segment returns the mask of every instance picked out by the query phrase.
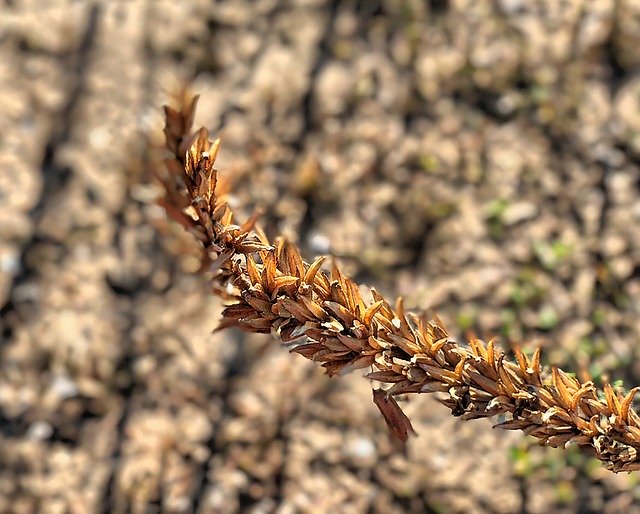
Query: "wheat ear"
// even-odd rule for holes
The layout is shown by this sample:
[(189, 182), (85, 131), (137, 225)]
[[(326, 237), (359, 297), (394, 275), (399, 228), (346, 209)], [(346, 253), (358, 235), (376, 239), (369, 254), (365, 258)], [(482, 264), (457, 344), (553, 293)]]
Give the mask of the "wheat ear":
[(166, 173), (157, 173), (165, 191), (160, 203), (170, 216), (190, 231), (201, 245), (203, 269), (213, 272), (214, 292), (233, 301), (224, 309), (221, 328), (235, 326), (251, 332), (272, 333), (293, 347), (291, 351), (322, 364), (329, 375), (371, 367), (367, 377), (393, 385), (384, 392), (374, 392), (374, 398), (392, 432), (404, 441), (412, 427), (394, 400), (394, 394), (439, 392), (440, 401), (450, 408), (453, 415), (469, 419), (505, 414), (509, 419), (495, 426), (505, 429), (519, 430), (538, 439), (541, 445), (560, 447), (571, 443), (592, 447), (606, 468), (616, 472), (640, 469), (640, 417), (631, 407), (637, 387), (624, 395), (607, 383), (601, 391), (591, 381), (584, 383), (556, 367), (546, 374), (541, 368), (539, 348), (530, 358), (517, 349), (513, 362), (491, 341), (471, 339), (465, 347), (451, 340), (442, 322), (405, 311), (401, 298), (392, 306), (375, 290), (371, 291), (373, 300), (365, 303), (357, 285), (342, 273), (335, 262), (329, 274), (322, 270), (323, 256), (309, 264), (302, 259), (298, 248), (281, 238), (271, 244), (255, 224), (255, 215), (239, 226), (234, 224), (232, 211), (224, 200), (216, 196), (217, 171), (213, 168), (220, 141), (211, 141), (205, 128), (190, 134), (197, 99), (184, 95), (180, 109), (166, 107), (166, 146), (171, 155), (166, 161)]

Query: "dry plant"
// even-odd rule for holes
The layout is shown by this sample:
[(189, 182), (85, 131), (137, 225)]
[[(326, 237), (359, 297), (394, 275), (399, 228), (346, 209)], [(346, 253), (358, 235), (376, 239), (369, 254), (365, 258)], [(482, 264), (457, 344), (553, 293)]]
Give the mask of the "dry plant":
[(373, 368), (367, 377), (391, 385), (387, 390), (374, 391), (374, 400), (392, 432), (399, 440), (406, 441), (412, 425), (393, 399), (395, 395), (411, 393), (438, 393), (439, 400), (450, 408), (453, 415), (465, 419), (483, 418), (501, 414), (509, 418), (495, 426), (505, 429), (519, 430), (538, 439), (541, 446), (562, 447), (572, 443), (592, 447), (606, 468), (615, 472), (640, 470), (640, 417), (631, 407), (637, 387), (624, 395), (607, 383), (601, 391), (590, 381), (583, 383), (561, 369), (553, 368), (548, 373), (541, 368), (539, 347), (530, 357), (516, 348), (513, 362), (492, 340), (470, 339), (467, 346), (454, 342), (440, 320), (428, 320), (425, 315), (406, 312), (400, 298), (393, 307), (373, 288), (371, 302), (362, 298), (358, 285), (342, 273), (335, 261), (329, 273), (321, 269), (325, 257), (320, 257), (310, 264), (303, 260), (297, 247), (281, 238), (271, 243), (256, 225), (255, 215), (240, 225), (234, 223), (233, 214), (224, 198), (216, 195), (217, 170), (213, 168), (220, 141), (211, 141), (205, 127), (191, 134), (196, 99), (184, 94), (179, 110), (166, 106), (166, 146), (171, 155), (166, 160), (166, 172), (157, 171), (165, 193), (159, 202), (171, 218), (183, 225), (197, 240), (201, 248), (202, 270), (211, 274), (215, 293), (231, 302), (224, 309), (221, 328), (235, 326), (251, 332), (272, 333), (291, 346), (291, 351), (321, 364), (330, 376), (362, 368)]

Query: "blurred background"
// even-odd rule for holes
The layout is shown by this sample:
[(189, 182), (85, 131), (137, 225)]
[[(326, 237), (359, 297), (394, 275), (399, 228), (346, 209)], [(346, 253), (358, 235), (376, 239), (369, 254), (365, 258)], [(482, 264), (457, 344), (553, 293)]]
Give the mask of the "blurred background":
[(308, 261), (325, 252), (338, 256), (350, 275), (413, 308), (440, 315), (459, 341), (469, 333), (496, 338), (506, 348), (519, 341), (528, 352), (542, 344), (544, 363), (630, 387), (639, 383), (638, 343), (640, 328), (640, 2), (633, 0), (391, 0), (351, 1), (135, 0), (85, 1), (3, 0), (0, 11), (0, 512), (17, 513), (325, 513), (535, 513), (640, 512), (638, 475), (611, 475), (589, 453), (539, 448), (521, 434), (492, 430), (492, 420), (461, 422), (427, 395), (402, 402), (418, 433), (403, 455), (391, 444), (383, 420), (370, 400), (371, 385), (357, 373), (331, 380), (303, 357), (288, 354), (273, 337), (213, 332), (222, 309), (202, 277), (194, 275), (186, 237), (151, 202), (157, 192), (150, 179), (162, 139), (162, 106), (186, 82), (201, 96), (196, 124), (208, 126), (223, 139), (218, 166), (232, 188), (231, 202), (240, 218), (262, 207), (268, 234), (284, 233), (300, 245)]

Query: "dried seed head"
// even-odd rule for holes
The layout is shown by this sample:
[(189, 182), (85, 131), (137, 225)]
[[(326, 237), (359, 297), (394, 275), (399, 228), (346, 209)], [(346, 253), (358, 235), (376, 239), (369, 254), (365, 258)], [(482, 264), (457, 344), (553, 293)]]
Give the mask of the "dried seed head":
[(401, 298), (393, 307), (374, 289), (370, 290), (374, 301), (367, 306), (356, 283), (343, 274), (334, 259), (330, 275), (321, 270), (325, 257), (319, 257), (311, 264), (304, 262), (297, 247), (281, 238), (273, 246), (257, 224), (257, 213), (239, 226), (233, 223), (232, 209), (219, 197), (217, 172), (213, 166), (220, 146), (220, 140), (210, 141), (206, 128), (191, 134), (196, 100), (185, 93), (180, 97), (181, 109), (165, 107), (165, 146), (174, 156), (166, 161), (166, 175), (157, 174), (166, 194), (158, 201), (171, 217), (192, 233), (202, 247), (202, 268), (213, 272), (214, 293), (232, 301), (224, 310), (220, 328), (235, 326), (254, 332), (274, 332), (286, 343), (294, 341), (295, 346), (291, 351), (320, 363), (330, 376), (370, 366), (369, 378), (394, 385), (386, 392), (375, 390), (372, 397), (395, 438), (405, 443), (413, 428), (393, 397), (398, 394), (436, 392), (443, 394), (441, 401), (463, 419), (487, 417), (500, 413), (511, 418), (495, 426), (506, 429), (523, 431), (548, 446), (563, 446), (570, 443), (592, 446), (607, 468), (615, 472), (640, 470), (640, 417), (631, 407), (639, 388), (634, 388), (624, 396), (607, 384), (600, 396), (592, 382), (583, 383), (559, 369), (553, 369), (550, 375), (542, 375), (539, 347), (530, 358), (519, 349), (514, 350), (515, 362), (510, 361), (494, 342), (470, 338), (468, 347), (453, 342), (440, 319), (428, 321), (425, 316), (406, 312)]

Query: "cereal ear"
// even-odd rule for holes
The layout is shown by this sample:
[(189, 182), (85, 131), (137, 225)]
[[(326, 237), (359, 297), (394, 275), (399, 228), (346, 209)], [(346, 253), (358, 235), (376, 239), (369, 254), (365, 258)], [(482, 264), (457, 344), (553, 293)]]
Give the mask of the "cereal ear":
[(335, 258), (330, 273), (322, 272), (323, 256), (310, 263), (303, 261), (299, 247), (278, 237), (273, 246), (253, 216), (243, 224), (235, 224), (232, 208), (217, 195), (218, 176), (213, 164), (221, 142), (210, 141), (207, 129), (190, 133), (197, 98), (183, 95), (180, 108), (165, 107), (165, 143), (172, 157), (166, 161), (166, 174), (157, 176), (165, 194), (159, 202), (170, 216), (195, 237), (201, 251), (202, 268), (210, 274), (214, 293), (230, 302), (224, 310), (221, 328), (235, 326), (247, 331), (274, 334), (295, 353), (322, 365), (331, 377), (361, 368), (372, 367), (369, 378), (392, 384), (388, 391), (374, 390), (373, 399), (395, 439), (405, 443), (414, 428), (392, 395), (396, 394), (438, 393), (438, 399), (462, 420), (503, 415), (499, 428), (522, 431), (549, 446), (562, 446), (571, 443), (592, 447), (605, 466), (614, 472), (640, 470), (640, 416), (631, 408), (638, 388), (634, 388), (625, 395), (608, 384), (599, 392), (592, 382), (582, 382), (558, 368), (546, 373), (541, 367), (539, 347), (530, 358), (518, 348), (513, 360), (493, 342), (470, 337), (467, 345), (454, 342), (441, 319), (428, 320), (424, 314), (407, 312), (401, 298), (392, 306), (378, 291), (371, 290), (372, 302), (363, 300), (360, 287), (344, 273)]

